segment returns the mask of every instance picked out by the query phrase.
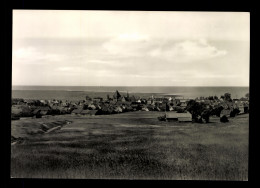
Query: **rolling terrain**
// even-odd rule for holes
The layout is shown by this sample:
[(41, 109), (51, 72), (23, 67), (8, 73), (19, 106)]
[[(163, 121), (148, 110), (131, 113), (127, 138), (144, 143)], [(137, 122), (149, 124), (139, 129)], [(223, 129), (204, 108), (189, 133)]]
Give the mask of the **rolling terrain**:
[(139, 111), (112, 115), (86, 116), (67, 115), (53, 116), (39, 119), (25, 118), (12, 121), (12, 136), (16, 139), (11, 146), (11, 177), (24, 178), (47, 178), (108, 179), (152, 179), (197, 180), (248, 180), (248, 154), (249, 114), (240, 115), (234, 118), (230, 118), (228, 123), (221, 123), (218, 118), (211, 118), (208, 124), (169, 122), (161, 122), (156, 119), (163, 112), (144, 112)]

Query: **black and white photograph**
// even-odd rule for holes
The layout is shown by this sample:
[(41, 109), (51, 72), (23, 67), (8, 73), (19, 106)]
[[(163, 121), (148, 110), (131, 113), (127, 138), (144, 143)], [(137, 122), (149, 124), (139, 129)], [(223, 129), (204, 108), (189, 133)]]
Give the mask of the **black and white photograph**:
[(51, 10), (13, 9), (12, 15), (11, 132), (10, 178), (51, 179), (140, 180), (196, 180), (219, 181), (248, 181), (249, 159), (249, 125), (250, 103), (249, 83), (250, 67), (250, 12), (192, 11), (68, 10)]

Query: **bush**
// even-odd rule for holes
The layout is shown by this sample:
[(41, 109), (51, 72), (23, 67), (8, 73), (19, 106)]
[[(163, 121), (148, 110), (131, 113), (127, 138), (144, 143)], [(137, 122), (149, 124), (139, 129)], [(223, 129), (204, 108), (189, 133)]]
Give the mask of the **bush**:
[(238, 113), (239, 115), (240, 110), (239, 109), (235, 109), (230, 112), (230, 117), (235, 117)]
[(223, 116), (220, 118), (220, 122), (223, 122), (224, 123), (229, 121), (227, 117), (228, 116), (223, 115), (225, 116)]
[(184, 113), (185, 111), (186, 110), (180, 107), (176, 107), (175, 109), (177, 113)]
[(211, 115), (217, 115), (215, 116), (220, 117), (220, 114), (223, 109), (223, 108), (224, 107), (221, 106), (217, 107), (211, 110), (210, 116)]
[(204, 110), (201, 115), (202, 119), (204, 119), (207, 124), (209, 122), (210, 112), (209, 110)]

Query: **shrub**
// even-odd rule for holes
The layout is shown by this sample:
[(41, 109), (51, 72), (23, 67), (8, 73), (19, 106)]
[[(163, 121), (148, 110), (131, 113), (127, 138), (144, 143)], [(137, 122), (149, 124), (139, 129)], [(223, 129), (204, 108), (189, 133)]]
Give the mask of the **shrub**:
[(180, 107), (176, 107), (175, 109), (177, 113), (184, 113), (185, 111), (186, 110)]
[(220, 122), (223, 122), (224, 123), (229, 121), (227, 117), (228, 116), (223, 115), (225, 116), (223, 116), (220, 118)]
[(240, 110), (239, 109), (235, 109), (230, 112), (230, 117), (235, 117), (238, 113), (239, 115)]
[(204, 110), (201, 115), (201, 116), (205, 121), (207, 124), (209, 122), (210, 112), (210, 110)]

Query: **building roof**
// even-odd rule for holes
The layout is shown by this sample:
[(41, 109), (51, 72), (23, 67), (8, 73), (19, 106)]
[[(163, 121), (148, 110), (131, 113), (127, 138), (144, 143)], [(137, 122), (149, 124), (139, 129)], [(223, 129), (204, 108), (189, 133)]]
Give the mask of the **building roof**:
[(49, 112), (46, 110), (40, 110), (40, 114), (43, 115), (45, 115)]
[(23, 111), (22, 110), (21, 108), (13, 108), (12, 106), (12, 110), (11, 110), (13, 114), (19, 114)]
[(183, 122), (188, 121), (192, 121), (192, 117), (178, 117), (178, 121)]
[(40, 111), (40, 109), (36, 109), (31, 113), (36, 114)]
[(187, 106), (187, 103), (185, 102), (181, 102), (180, 106), (185, 107)]
[(71, 112), (74, 113), (78, 114), (82, 112), (84, 110), (81, 108), (77, 108), (79, 109), (75, 109)]
[(119, 99), (121, 96), (119, 92), (118, 91), (117, 89), (113, 96), (114, 99)]
[(96, 115), (98, 111), (99, 110), (89, 110), (89, 114), (92, 115)]
[(90, 110), (83, 110), (79, 113), (83, 115), (90, 114)]
[(38, 108), (41, 110), (44, 111), (52, 110), (51, 109), (49, 106), (42, 106)]
[(35, 100), (31, 99), (24, 99), (24, 102), (29, 103), (35, 103)]
[(167, 118), (192, 118), (191, 112), (190, 114), (189, 112), (183, 113), (178, 113), (171, 111), (169, 112), (167, 112), (166, 115)]

